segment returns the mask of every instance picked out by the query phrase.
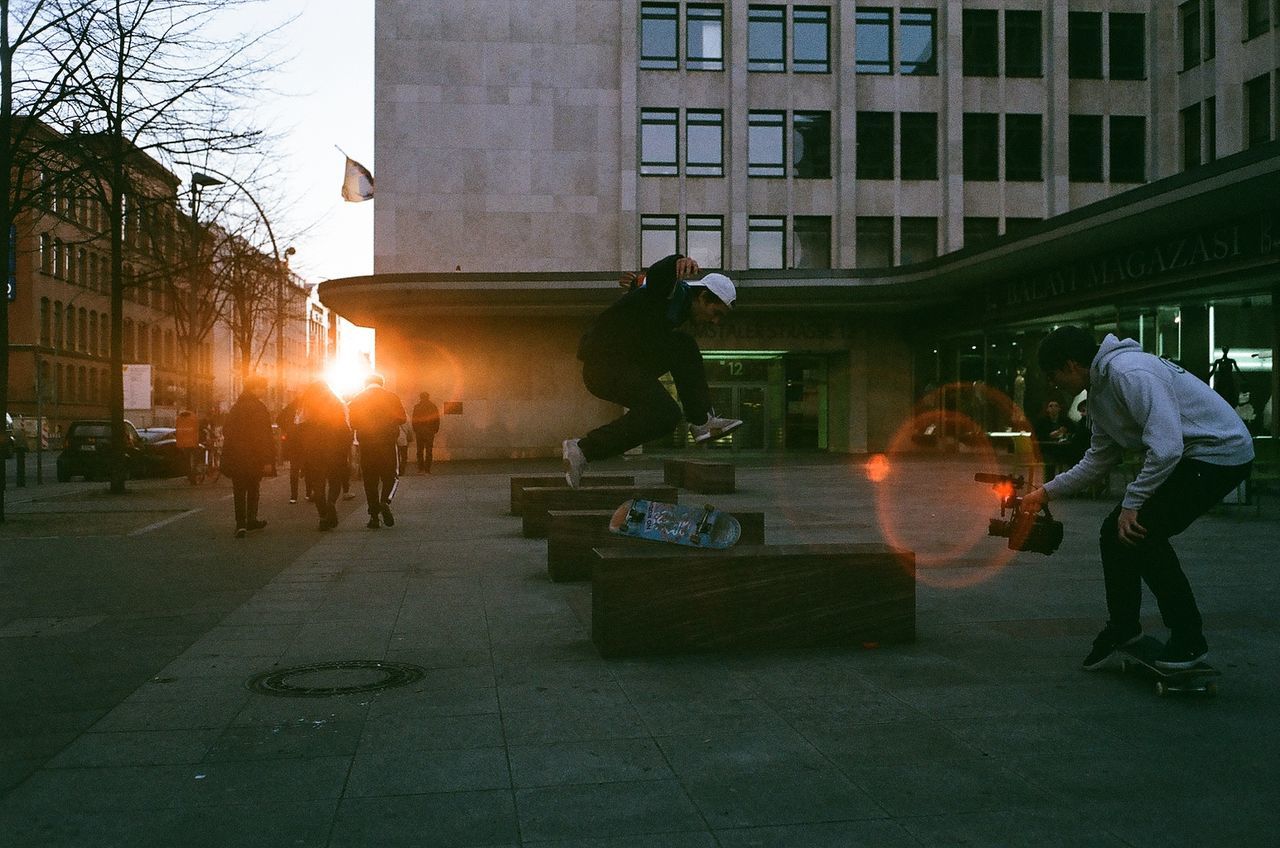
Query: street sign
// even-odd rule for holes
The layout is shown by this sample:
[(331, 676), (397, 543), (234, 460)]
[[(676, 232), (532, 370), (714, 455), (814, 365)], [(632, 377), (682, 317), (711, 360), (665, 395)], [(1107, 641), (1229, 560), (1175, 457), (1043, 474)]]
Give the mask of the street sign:
[(123, 364), (124, 409), (129, 410), (149, 410), (153, 407), (152, 388), (152, 366), (148, 364)]

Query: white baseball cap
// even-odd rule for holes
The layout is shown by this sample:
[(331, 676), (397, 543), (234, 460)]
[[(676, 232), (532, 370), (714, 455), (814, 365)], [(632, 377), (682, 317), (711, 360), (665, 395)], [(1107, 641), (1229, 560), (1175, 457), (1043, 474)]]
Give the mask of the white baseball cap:
[(692, 284), (702, 286), (706, 288), (728, 306), (732, 307), (736, 299), (736, 288), (731, 279), (725, 275), (713, 272), (708, 274), (699, 281)]

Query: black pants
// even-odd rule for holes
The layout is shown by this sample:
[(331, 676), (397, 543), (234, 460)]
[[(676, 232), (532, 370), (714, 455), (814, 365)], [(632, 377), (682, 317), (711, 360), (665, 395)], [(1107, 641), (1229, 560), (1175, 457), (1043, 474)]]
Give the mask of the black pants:
[(389, 504), (394, 494), (397, 480), (397, 445), (393, 442), (387, 444), (361, 443), (361, 464), (368, 511), (371, 516), (378, 515), (383, 504)]
[(433, 445), (435, 434), (429, 431), (417, 431), (415, 435), (416, 445), (416, 463), (419, 471), (431, 472)]
[(1202, 621), (1193, 592), (1169, 540), (1186, 528), (1249, 476), (1252, 464), (1221, 466), (1184, 458), (1170, 476), (1138, 511), (1138, 522), (1148, 531), (1145, 539), (1134, 547), (1119, 542), (1117, 527), (1121, 507), (1117, 506), (1103, 521), (1100, 531), (1100, 545), (1109, 617), (1112, 624), (1125, 627), (1139, 624), (1142, 582), (1146, 582), (1156, 599), (1164, 622), (1171, 632), (1182, 639), (1194, 639), (1202, 635)]
[[(615, 359), (604, 361), (592, 360), (583, 364), (584, 385), (596, 397), (627, 407), (627, 412), (619, 418), (592, 431), (580, 440), (579, 446), (587, 460), (592, 461), (618, 455), (632, 448), (670, 433), (681, 419), (681, 405), (686, 420), (696, 424), (705, 423), (710, 410), (710, 398), (701, 353), (695, 340), (687, 334), (675, 333), (673, 344), (657, 356), (644, 360)], [(660, 382), (661, 375), (670, 372), (680, 400), (678, 405)]]
[(232, 477), (236, 529), (247, 528), (248, 524), (257, 520), (260, 496), (260, 490), (261, 476), (236, 476)]
[(329, 511), (336, 503), (341, 493), (345, 474), (346, 465), (345, 457), (340, 461), (318, 462), (308, 463), (304, 473), (308, 492), (315, 504), (320, 518), (328, 518)]

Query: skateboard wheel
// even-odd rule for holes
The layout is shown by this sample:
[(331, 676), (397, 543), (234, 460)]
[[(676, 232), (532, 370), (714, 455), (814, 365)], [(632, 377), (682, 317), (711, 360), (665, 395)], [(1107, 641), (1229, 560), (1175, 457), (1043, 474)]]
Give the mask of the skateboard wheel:
[(1168, 695), (1171, 690), (1169, 688), (1164, 681), (1157, 681), (1155, 684), (1155, 690), (1157, 695), (1161, 697)]

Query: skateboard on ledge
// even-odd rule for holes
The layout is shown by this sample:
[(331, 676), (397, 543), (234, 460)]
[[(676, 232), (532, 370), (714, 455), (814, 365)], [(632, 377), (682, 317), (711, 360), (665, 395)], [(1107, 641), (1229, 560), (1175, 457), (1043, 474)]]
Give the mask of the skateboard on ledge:
[(736, 518), (709, 505), (702, 507), (673, 504), (637, 498), (625, 502), (618, 507), (609, 523), (610, 532), (635, 538), (705, 549), (726, 549), (735, 544), (741, 536), (741, 526)]

